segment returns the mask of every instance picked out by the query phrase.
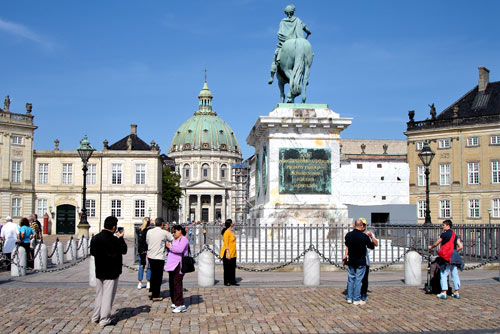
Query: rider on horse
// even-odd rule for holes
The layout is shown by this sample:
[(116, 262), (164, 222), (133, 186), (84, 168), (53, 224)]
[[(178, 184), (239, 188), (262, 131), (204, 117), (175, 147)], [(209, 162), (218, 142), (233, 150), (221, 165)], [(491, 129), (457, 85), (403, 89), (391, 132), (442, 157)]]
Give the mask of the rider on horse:
[(271, 75), (270, 79), (268, 83), (272, 85), (274, 78), (274, 74), (276, 73), (280, 60), (281, 48), (284, 42), (289, 39), (303, 38), (303, 31), (307, 33), (306, 39), (311, 33), (304, 23), (297, 17), (293, 16), (294, 15), (295, 7), (294, 5), (287, 5), (284, 11), (287, 17), (283, 19), (280, 23), (278, 34), (277, 33), (279, 42), (276, 49), (274, 54), (274, 58), (271, 67)]

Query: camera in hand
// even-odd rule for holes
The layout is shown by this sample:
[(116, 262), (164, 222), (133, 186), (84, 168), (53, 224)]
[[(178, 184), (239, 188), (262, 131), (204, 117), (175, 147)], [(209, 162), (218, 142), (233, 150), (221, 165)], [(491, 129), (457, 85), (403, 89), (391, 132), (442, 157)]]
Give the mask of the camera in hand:
[(122, 227), (118, 227), (117, 230), (118, 233), (122, 234), (124, 232), (124, 228)]

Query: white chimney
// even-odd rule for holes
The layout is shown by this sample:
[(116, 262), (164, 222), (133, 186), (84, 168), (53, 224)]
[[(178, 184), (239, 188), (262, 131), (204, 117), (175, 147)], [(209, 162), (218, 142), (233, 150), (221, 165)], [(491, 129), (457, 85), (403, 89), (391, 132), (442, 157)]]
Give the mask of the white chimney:
[(478, 89), (481, 93), (481, 91), (485, 91), (489, 82), (489, 73), (490, 71), (486, 68), (482, 66), (478, 68), (479, 70), (479, 78)]
[(131, 134), (133, 135), (137, 135), (137, 125), (135, 124), (131, 124)]

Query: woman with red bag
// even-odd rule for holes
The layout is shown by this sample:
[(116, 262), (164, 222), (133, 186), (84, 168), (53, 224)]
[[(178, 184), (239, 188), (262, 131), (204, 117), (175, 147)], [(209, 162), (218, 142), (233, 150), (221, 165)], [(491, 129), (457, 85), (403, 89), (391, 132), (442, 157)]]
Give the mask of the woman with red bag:
[(455, 291), (452, 296), (458, 299), (460, 298), (459, 292), (460, 286), (460, 278), (459, 280), (457, 265), (451, 261), (453, 253), (462, 250), (463, 246), (461, 241), (451, 229), (452, 225), (452, 220), (446, 220), (442, 222), (443, 232), (438, 240), (432, 245), (428, 246), (429, 250), (434, 248), (441, 244), (438, 254), (442, 262), (439, 266), (440, 272), (441, 293), (437, 295), (438, 298), (443, 299), (447, 299), (448, 283), (448, 277), (451, 271), (452, 279)]

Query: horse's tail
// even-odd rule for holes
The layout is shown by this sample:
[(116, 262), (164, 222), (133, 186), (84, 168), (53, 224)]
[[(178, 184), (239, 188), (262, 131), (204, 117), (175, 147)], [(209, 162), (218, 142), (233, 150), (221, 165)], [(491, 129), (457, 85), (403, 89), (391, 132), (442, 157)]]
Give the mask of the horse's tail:
[(305, 65), (305, 45), (301, 39), (297, 39), (295, 43), (295, 61), (293, 69), (292, 76), (290, 79), (290, 91), (292, 96), (297, 96), (301, 94), (301, 79), (304, 71)]

